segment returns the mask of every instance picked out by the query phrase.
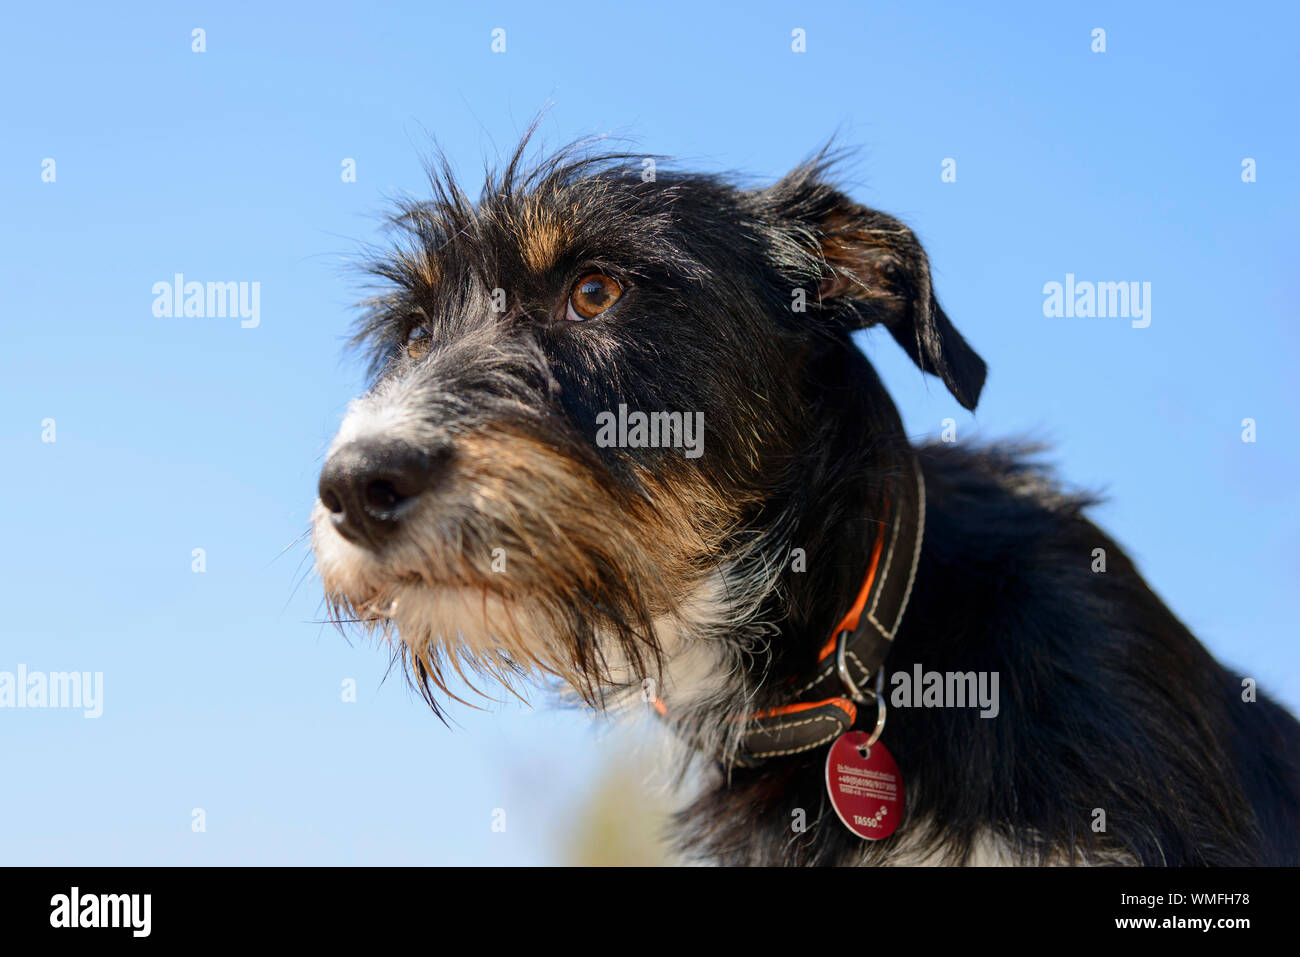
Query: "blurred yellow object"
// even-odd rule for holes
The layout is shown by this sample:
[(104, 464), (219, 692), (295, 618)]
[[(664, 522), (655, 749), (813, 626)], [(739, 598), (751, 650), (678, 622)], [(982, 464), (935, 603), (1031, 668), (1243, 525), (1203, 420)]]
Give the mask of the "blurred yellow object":
[(646, 767), (630, 760), (612, 762), (596, 780), (562, 856), (573, 866), (660, 866), (672, 863), (668, 846), (664, 838), (668, 827), (670, 810), (668, 802), (657, 790)]

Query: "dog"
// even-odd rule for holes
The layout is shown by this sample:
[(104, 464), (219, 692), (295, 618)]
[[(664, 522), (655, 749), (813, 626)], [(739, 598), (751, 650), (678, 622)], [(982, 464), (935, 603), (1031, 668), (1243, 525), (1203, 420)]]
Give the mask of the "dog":
[[(1300, 724), (1286, 711), (1215, 661), (1147, 585), (1118, 545), (1084, 516), (1091, 498), (1060, 489), (1027, 446), (911, 445), (889, 394), (850, 335), (880, 325), (967, 410), (978, 403), (987, 367), (938, 305), (925, 250), (897, 219), (854, 202), (837, 183), (842, 156), (829, 147), (765, 188), (673, 169), (666, 161), (579, 145), (530, 161), (525, 139), (475, 203), (458, 188), (446, 160), (432, 164), (430, 200), (403, 200), (391, 218), (395, 241), (366, 264), (380, 289), (366, 304), (354, 342), (370, 356), (373, 387), (350, 405), (321, 471), (311, 537), (331, 616), (386, 635), (416, 687), (440, 715), (453, 671), (469, 682), (550, 682), (600, 712), (653, 715), (703, 784), (672, 824), (685, 857), (731, 865), (983, 864), (1300, 864)], [(980, 689), (980, 709), (944, 697)]]

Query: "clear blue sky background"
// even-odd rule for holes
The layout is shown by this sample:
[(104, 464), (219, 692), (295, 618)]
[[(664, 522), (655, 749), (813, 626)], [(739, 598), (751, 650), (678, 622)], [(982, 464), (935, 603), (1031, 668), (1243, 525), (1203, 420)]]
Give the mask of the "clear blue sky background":
[[(1128, 547), (1156, 589), (1223, 660), (1300, 706), (1300, 653), (1296, 649), (1297, 515), (1297, 169), (1295, 6), (1286, 4), (1024, 4), (1000, 10), (917, 3), (737, 4), (723, 13), (706, 4), (321, 4), (14, 5), (0, 40), (0, 392), (0, 668), (103, 671), (105, 715), (0, 710), (0, 863), (495, 863), (552, 861), (611, 742), (583, 715), (508, 706), (483, 714), (457, 708), (461, 730), (445, 731), (395, 676), (384, 683), (385, 655), (320, 625), (320, 589), (300, 544), (323, 452), (362, 373), (340, 350), (359, 291), (345, 266), (359, 241), (375, 240), (386, 195), (422, 189), (421, 159), (436, 137), (476, 191), (484, 159), (504, 151), (549, 99), (542, 132), (548, 144), (612, 130), (703, 167), (778, 176), (835, 131), (860, 148), (855, 195), (912, 223), (929, 248), (945, 308), (992, 367), (984, 402), (973, 418), (910, 366), (887, 336), (863, 340), (918, 437), (954, 416), (961, 436), (1029, 435), (1051, 441), (1064, 476), (1112, 496), (1096, 517)], [(1152, 324), (1043, 318), (1041, 286), (1070, 272), (1084, 279), (1152, 282)], [(234, 319), (155, 319), (151, 286), (179, 271), (191, 279), (261, 282), (261, 327), (245, 331)], [(340, 703), (340, 681), (357, 679), (359, 702)], [(492, 808), (508, 809), (507, 833), (490, 832)], [(1240, 441), (1242, 418), (1258, 420), (1258, 443)], [(1107, 29), (1107, 53), (1090, 53), (1092, 28)], [(191, 833), (191, 808), (206, 809), (208, 833)], [(1242, 158), (1257, 159), (1258, 183), (1240, 181)], [(191, 573), (192, 548), (207, 549), (207, 574)], [(191, 28), (207, 30), (207, 53), (191, 53)], [(939, 181), (943, 158), (957, 159), (958, 182)], [(507, 30), (507, 53), (490, 52), (492, 28)], [(794, 27), (807, 30), (807, 53), (790, 52)], [(357, 160), (358, 183), (340, 181), (345, 157)], [(44, 418), (57, 420), (57, 443), (40, 442)], [(57, 182), (40, 181), (45, 157), (57, 160)]]

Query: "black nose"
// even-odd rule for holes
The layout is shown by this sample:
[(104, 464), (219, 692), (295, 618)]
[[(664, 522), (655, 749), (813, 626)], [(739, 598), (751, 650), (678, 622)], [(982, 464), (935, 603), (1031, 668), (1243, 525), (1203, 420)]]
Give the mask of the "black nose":
[(449, 448), (424, 451), (402, 443), (367, 441), (355, 441), (343, 446), (330, 455), (321, 473), (318, 489), (321, 501), (331, 514), (332, 523), (342, 536), (355, 544), (378, 552), (400, 528), (404, 516), (422, 493), (433, 487), (450, 457)]

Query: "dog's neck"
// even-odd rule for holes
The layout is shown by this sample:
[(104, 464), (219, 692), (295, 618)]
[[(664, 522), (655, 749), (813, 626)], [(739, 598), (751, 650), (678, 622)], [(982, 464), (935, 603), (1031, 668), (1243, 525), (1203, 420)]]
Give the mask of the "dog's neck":
[[(803, 571), (787, 560), (777, 606), (769, 610), (782, 621), (781, 642), (773, 650), (772, 673), (777, 678), (807, 665), (810, 655), (816, 656), (860, 592), (879, 532), (894, 514), (890, 498), (915, 485), (915, 456), (897, 409), (872, 367), (855, 346), (847, 345), (824, 358), (812, 373), (819, 382), (814, 398), (819, 427), (800, 452), (795, 481), (785, 492), (785, 507), (772, 528), (790, 549), (802, 549)], [(912, 502), (905, 520), (916, 521), (917, 503)]]
[[(720, 754), (723, 762), (752, 768), (772, 759), (817, 749), (860, 723), (884, 722), (884, 709), (871, 688), (888, 655), (909, 601), (924, 539), (926, 497), (924, 479), (918, 464), (913, 458), (909, 475), (891, 476), (885, 483), (885, 510), (871, 518), (873, 525), (864, 576), (853, 603), (830, 631), (828, 640), (821, 645), (810, 673), (789, 675), (777, 689), (786, 702), (746, 716), (744, 735), (731, 751)], [(875, 713), (859, 715), (858, 706), (869, 705)]]
[[(888, 571), (881, 580), (890, 588), (872, 618), (886, 620), (884, 645), (862, 638), (882, 653), (858, 656), (866, 667), (851, 671), (864, 685), (883, 658), (907, 599), (917, 552), (908, 547), (920, 536), (924, 501), (915, 459), (897, 410), (862, 353), (847, 345), (822, 359), (815, 371), (818, 426), (799, 451), (791, 483), (772, 497), (726, 565), (689, 601), (690, 611), (680, 622), (684, 650), (671, 662), (666, 707), (679, 735), (699, 751), (734, 758), (744, 750), (743, 730), (754, 714), (808, 701), (814, 691), (822, 698), (846, 696), (826, 649), (865, 589), (877, 544)], [(870, 617), (855, 621), (873, 628)]]

